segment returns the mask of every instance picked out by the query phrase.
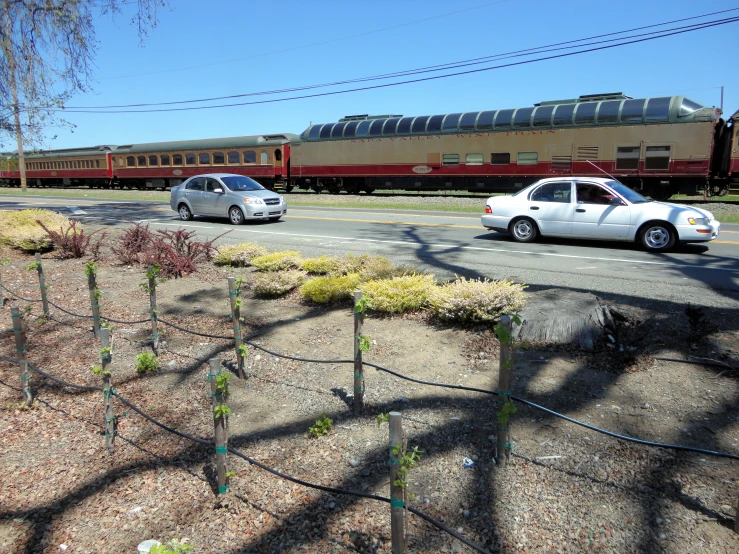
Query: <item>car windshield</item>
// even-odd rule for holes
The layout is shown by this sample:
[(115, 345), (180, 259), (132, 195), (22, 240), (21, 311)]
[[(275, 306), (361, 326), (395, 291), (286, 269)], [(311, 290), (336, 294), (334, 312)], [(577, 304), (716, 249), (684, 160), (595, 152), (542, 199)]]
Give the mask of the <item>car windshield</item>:
[(241, 176), (225, 176), (227, 177), (220, 177), (224, 184), (232, 191), (249, 191), (266, 190), (261, 185), (249, 177)]
[(617, 181), (609, 181), (604, 183), (611, 188), (631, 203), (636, 204), (651, 202), (652, 201), (647, 199), (632, 189)]

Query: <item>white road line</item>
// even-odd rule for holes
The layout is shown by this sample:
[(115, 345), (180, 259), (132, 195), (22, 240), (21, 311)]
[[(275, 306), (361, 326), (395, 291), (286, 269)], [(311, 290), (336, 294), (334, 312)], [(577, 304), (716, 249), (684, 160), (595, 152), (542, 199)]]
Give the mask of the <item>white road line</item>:
[[(391, 244), (403, 246), (424, 247), (447, 248), (488, 252), (492, 252), (573, 259), (628, 263), (633, 264), (643, 264), (655, 266), (668, 266), (681, 269), (686, 268), (729, 272), (734, 273), (739, 273), (739, 269), (725, 268), (667, 262), (648, 261), (628, 259), (572, 255), (556, 253), (548, 253), (469, 246), (465, 246), (450, 244), (436, 244), (407, 241), (397, 241), (374, 239), (353, 238), (348, 240), (356, 242)], [(272, 231), (262, 231), (239, 228), (231, 229), (238, 232), (293, 237), (305, 237), (323, 239), (331, 239), (347, 241), (347, 237), (276, 232)], [(141, 220), (137, 223), (153, 223), (164, 226), (173, 226), (200, 229), (220, 229), (223, 227), (212, 227), (182, 223), (161, 223), (154, 220)]]
[(78, 215), (82, 215), (87, 214), (87, 212), (76, 206), (66, 206), (66, 209), (70, 210), (73, 214)]

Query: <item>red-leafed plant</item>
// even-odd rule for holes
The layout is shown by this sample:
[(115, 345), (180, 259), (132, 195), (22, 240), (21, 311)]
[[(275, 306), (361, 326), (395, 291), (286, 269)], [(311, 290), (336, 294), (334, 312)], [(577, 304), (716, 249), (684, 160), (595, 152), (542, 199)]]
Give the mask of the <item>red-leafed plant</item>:
[(154, 235), (150, 230), (148, 224), (145, 224), (132, 222), (133, 226), (126, 229), (120, 237), (117, 246), (111, 246), (112, 253), (116, 255), (120, 262), (128, 265), (140, 263), (143, 254), (149, 252), (155, 239)]
[[(107, 236), (107, 232), (100, 230), (87, 234), (75, 219), (71, 219), (69, 225), (65, 228), (62, 226), (58, 232), (50, 229), (39, 220), (36, 221), (45, 231), (62, 258), (80, 258), (89, 256), (96, 260), (99, 256), (103, 239)], [(93, 241), (92, 239), (94, 235), (99, 235), (97, 240)]]
[(165, 230), (156, 230), (153, 240), (148, 250), (139, 257), (140, 261), (146, 265), (157, 265), (161, 268), (160, 273), (161, 277), (177, 278), (194, 272), (197, 268), (197, 264), (202, 261), (210, 261), (215, 251), (213, 243), (230, 231), (226, 232), (211, 240), (202, 242), (191, 240), (196, 232), (179, 229), (175, 231)]

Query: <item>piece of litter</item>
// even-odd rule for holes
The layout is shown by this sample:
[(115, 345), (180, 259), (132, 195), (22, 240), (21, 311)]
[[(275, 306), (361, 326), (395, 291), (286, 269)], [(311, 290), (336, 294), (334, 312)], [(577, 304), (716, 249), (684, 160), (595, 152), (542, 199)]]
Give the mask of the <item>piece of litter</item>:
[(565, 456), (558, 455), (554, 455), (552, 456), (548, 456), (536, 457), (537, 460), (547, 460), (564, 458)]
[(69, 547), (65, 544), (62, 544), (58, 546), (61, 551), (67, 551), (65, 550)]
[(138, 513), (142, 511), (144, 509), (141, 507), (136, 507), (130, 510), (129, 509), (129, 513)]
[(462, 467), (466, 469), (467, 468), (471, 468), (475, 466), (475, 462), (468, 456), (464, 456), (462, 463)]

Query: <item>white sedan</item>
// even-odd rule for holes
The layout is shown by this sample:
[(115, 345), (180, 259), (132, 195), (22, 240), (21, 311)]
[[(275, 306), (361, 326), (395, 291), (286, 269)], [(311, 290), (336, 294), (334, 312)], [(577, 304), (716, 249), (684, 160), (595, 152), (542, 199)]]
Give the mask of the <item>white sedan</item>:
[(567, 177), (543, 179), (512, 195), (489, 197), (481, 222), (485, 228), (511, 234), (515, 241), (532, 243), (538, 236), (569, 237), (583, 239), (638, 241), (649, 251), (660, 252), (670, 249), (677, 242), (708, 242), (718, 237), (720, 228), (712, 213), (700, 208), (648, 200), (622, 183), (612, 179)]

